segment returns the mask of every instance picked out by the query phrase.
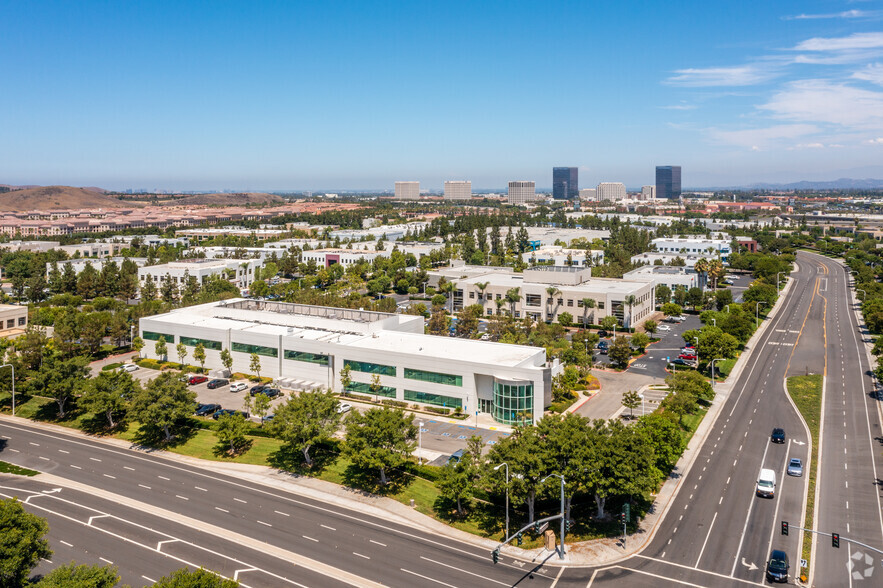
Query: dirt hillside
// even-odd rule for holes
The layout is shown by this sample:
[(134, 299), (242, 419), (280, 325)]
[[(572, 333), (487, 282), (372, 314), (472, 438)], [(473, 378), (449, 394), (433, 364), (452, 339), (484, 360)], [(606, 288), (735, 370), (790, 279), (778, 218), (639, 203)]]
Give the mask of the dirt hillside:
[(7, 211), (19, 211), (57, 209), (81, 209), (133, 207), (138, 205), (121, 201), (116, 198), (104, 195), (92, 189), (88, 189), (66, 186), (46, 186), (0, 193), (0, 210)]

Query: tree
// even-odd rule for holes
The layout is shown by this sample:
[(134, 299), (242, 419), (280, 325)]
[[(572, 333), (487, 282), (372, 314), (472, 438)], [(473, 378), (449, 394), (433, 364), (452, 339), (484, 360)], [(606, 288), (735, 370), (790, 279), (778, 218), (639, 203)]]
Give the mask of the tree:
[(630, 343), (635, 347), (642, 353), (645, 351), (646, 347), (650, 342), (649, 336), (646, 333), (638, 332), (632, 335)]
[(160, 295), (163, 301), (168, 304), (172, 304), (177, 300), (178, 294), (178, 288), (173, 278), (167, 273), (162, 279), (160, 290)]
[(667, 285), (661, 284), (657, 285), (655, 291), (656, 303), (661, 304), (671, 303), (672, 294), (671, 290)]
[(628, 339), (624, 336), (617, 336), (609, 347), (608, 354), (611, 360), (623, 368), (627, 367), (630, 359), (631, 359), (631, 347)]
[(156, 342), (154, 348), (155, 354), (163, 361), (167, 361), (167, 356), (168, 350), (166, 341), (164, 336), (160, 336)]
[(406, 414), (400, 409), (370, 408), (363, 413), (353, 412), (347, 420), (344, 452), (352, 461), (355, 466), (364, 469), (379, 469), (381, 485), (387, 485), (387, 470), (398, 467), (405, 463), (414, 449), (417, 430), (413, 422), (413, 415)]
[(558, 321), (564, 328), (570, 327), (573, 323), (573, 315), (567, 312), (563, 312), (559, 314)]
[(53, 555), (47, 541), (43, 537), (49, 530), (46, 520), (26, 511), (15, 497), (11, 499), (0, 499), (0, 586), (16, 588), (25, 586), (30, 572), (41, 559), (48, 559)]
[(704, 293), (702, 289), (697, 287), (693, 287), (688, 290), (686, 299), (688, 304), (695, 310), (701, 307), (703, 303), (704, 299)]
[[(519, 427), (509, 436), (497, 442), (491, 449), (488, 456), (489, 463), (508, 463), (511, 471), (517, 472), (520, 476), (510, 478), (510, 493), (517, 500), (523, 501), (526, 505), (528, 510), (528, 523), (534, 522), (536, 497), (540, 487), (540, 480), (549, 473), (545, 441), (540, 437), (536, 426), (530, 425), (523, 427)], [(502, 480), (493, 477), (491, 481), (494, 491), (502, 493)]]
[(588, 469), (593, 460), (594, 443), (590, 434), (591, 429), (586, 418), (572, 413), (564, 415), (547, 415), (537, 423), (538, 434), (545, 442), (546, 470), (563, 475), (567, 481), (565, 488), (565, 518), (570, 520), (571, 502), (575, 494), (585, 492), (585, 485)]
[(188, 353), (185, 345), (179, 342), (176, 346), (176, 350), (182, 369), (184, 366), (185, 359)]
[(630, 417), (634, 418), (633, 417), (633, 410), (641, 405), (641, 397), (636, 391), (630, 390), (623, 393), (622, 401), (622, 405), (630, 410)]
[(84, 298), (89, 299), (95, 298), (98, 284), (98, 271), (89, 263), (87, 263), (77, 278), (77, 285), (76, 289), (78, 294)]
[(472, 304), (462, 309), (457, 315), (456, 333), (458, 337), (472, 338), (477, 332), (479, 323), (479, 319), (483, 314), (483, 307), (478, 304)]
[(637, 299), (635, 295), (629, 295), (625, 298), (624, 302), (628, 309), (628, 320), (626, 323), (624, 320), (624, 326), (630, 327), (632, 322), (632, 312), (633, 306), (637, 303)]
[(345, 363), (344, 364), (339, 373), (339, 377), (341, 386), (341, 393), (346, 395), (352, 383), (351, 374), (351, 368), (349, 364)]
[(609, 315), (602, 318), (601, 323), (602, 328), (609, 331), (614, 329), (617, 325), (618, 321), (616, 317), (612, 315)]
[(622, 497), (639, 496), (654, 489), (658, 481), (658, 470), (655, 469), (653, 452), (645, 432), (635, 427), (626, 427), (619, 421), (611, 420), (606, 423), (598, 420), (594, 426), (594, 437), (596, 446), (588, 475), (587, 488), (594, 494), (598, 519), (606, 518), (605, 509), (606, 501), (611, 497)]
[(725, 307), (733, 303), (732, 291), (728, 289), (724, 289), (715, 292), (715, 306), (718, 311), (723, 311)]
[(136, 351), (139, 355), (145, 344), (143, 339), (139, 336), (135, 336), (132, 342), (132, 349)]
[(462, 516), (465, 512), (462, 501), (470, 499), (475, 489), (473, 475), (474, 466), (471, 457), (465, 453), (458, 463), (448, 463), (440, 470), (436, 485), (442, 497), (456, 501), (458, 515)]
[(35, 588), (114, 588), (120, 579), (117, 568), (113, 566), (81, 565), (72, 562), (60, 566), (49, 573), (36, 583)]
[(447, 329), (447, 317), (443, 307), (444, 300), (441, 304), (436, 304), (434, 298), (428, 328), (429, 334), (436, 335), (443, 335)]
[(652, 319), (649, 319), (644, 322), (644, 330), (652, 337), (655, 333), (658, 327), (658, 322)]
[(260, 426), (263, 428), (264, 418), (268, 413), (271, 406), (272, 399), (267, 394), (257, 394), (254, 399), (254, 404), (251, 412), (260, 419)]
[[(239, 448), (244, 447), (246, 443), (246, 434), (250, 428), (245, 416), (239, 413), (233, 414), (224, 414), (219, 417), (216, 434), (219, 441), (230, 446), (229, 453), (236, 454)], [(259, 396), (267, 396), (261, 394)]]
[(719, 327), (713, 327), (707, 326), (702, 328), (699, 334), (699, 343), (698, 348), (700, 357), (709, 362), (714, 358), (727, 359), (734, 357), (740, 342), (733, 336), (723, 332)]
[(672, 303), (665, 303), (662, 307), (663, 314), (667, 317), (673, 317), (680, 316), (683, 311), (682, 307), (678, 304)]
[(268, 427), (272, 435), (280, 439), (290, 448), (302, 452), (307, 465), (312, 466), (313, 462), (310, 453), (312, 447), (330, 440), (338, 429), (342, 416), (337, 410), (340, 403), (331, 391), (325, 392), (314, 391), (290, 396), (286, 402), (277, 407), (272, 423)]
[(220, 353), (220, 357), (222, 364), (228, 372), (232, 373), (233, 359), (231, 354), (228, 349), (223, 349)]
[(194, 349), (194, 354), (193, 352), (194, 360), (200, 364), (201, 371), (205, 370), (204, 366), (206, 359), (206, 354), (204, 345), (200, 342), (198, 342)]
[(172, 437), (172, 430), (179, 422), (192, 414), (196, 407), (196, 394), (187, 389), (187, 383), (181, 382), (172, 372), (163, 372), (144, 387), (134, 398), (129, 409), (132, 416), (136, 419), (148, 430), (162, 430), (166, 441), (170, 441)]
[(79, 401), (80, 406), (93, 413), (104, 413), (110, 428), (115, 428), (114, 415), (123, 413), (126, 408), (127, 401), (135, 396), (141, 387), (128, 372), (115, 370), (113, 371), (102, 371), (95, 377), (89, 380)]
[(250, 356), (250, 367), (249, 369), (257, 375), (259, 379), (261, 378), (260, 374), (261, 370), (261, 363), (259, 355), (256, 353), (252, 353)]
[(382, 386), (379, 374), (373, 374), (369, 386), (370, 393), (375, 396), (375, 401), (378, 401), (378, 396), (382, 388)]
[(59, 419), (65, 417), (65, 406), (67, 401), (75, 397), (85, 387), (89, 373), (87, 365), (88, 359), (80, 356), (67, 359), (57, 352), (44, 353), (43, 364), (29, 382), (29, 389), (35, 394), (52, 398), (56, 401)]
[(682, 307), (686, 304), (687, 300), (687, 289), (682, 285), (675, 286), (673, 295), (674, 303)]
[(581, 300), (583, 309), (583, 328), (586, 328), (587, 324), (586, 318), (589, 309), (592, 309), (592, 320), (594, 320), (594, 310), (596, 306), (596, 302), (595, 299), (589, 298), (584, 298)]
[(684, 451), (686, 444), (677, 424), (664, 414), (652, 413), (641, 417), (635, 426), (645, 430), (650, 441), (655, 459), (655, 466), (662, 476), (666, 476), (671, 470)]
[(515, 305), (519, 303), (521, 299), (520, 288), (516, 287), (514, 288), (508, 289), (504, 297), (510, 306), (510, 316), (515, 317)]
[(151, 588), (238, 588), (240, 585), (238, 581), (226, 579), (214, 573), (201, 568), (194, 571), (184, 568), (176, 571), (169, 576), (161, 578), (159, 581), (153, 584)]

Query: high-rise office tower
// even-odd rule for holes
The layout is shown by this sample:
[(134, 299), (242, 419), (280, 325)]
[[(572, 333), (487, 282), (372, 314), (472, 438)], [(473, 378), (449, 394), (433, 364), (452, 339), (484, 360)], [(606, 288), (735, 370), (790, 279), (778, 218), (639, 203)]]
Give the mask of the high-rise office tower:
[(534, 202), (536, 200), (535, 181), (510, 181), (508, 184), (508, 204), (521, 205)]
[(419, 199), (420, 191), (418, 181), (397, 181), (395, 184), (395, 198), (402, 200), (415, 200)]
[(578, 167), (553, 167), (553, 198), (558, 199), (579, 199), (578, 172)]
[(656, 166), (656, 197), (660, 199), (679, 199), (681, 195), (681, 166)]
[(471, 181), (444, 181), (444, 200), (468, 200), (472, 198)]

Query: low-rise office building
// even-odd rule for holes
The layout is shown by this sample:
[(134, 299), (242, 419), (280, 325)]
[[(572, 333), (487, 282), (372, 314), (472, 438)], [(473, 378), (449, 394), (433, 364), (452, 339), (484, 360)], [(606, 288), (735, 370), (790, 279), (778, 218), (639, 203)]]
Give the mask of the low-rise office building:
[(663, 252), (685, 254), (693, 254), (708, 258), (716, 258), (726, 262), (731, 251), (731, 244), (729, 240), (719, 239), (696, 238), (694, 237), (688, 238), (681, 237), (677, 238), (656, 238), (651, 242), (655, 247), (657, 251)]
[(667, 286), (673, 294), (677, 287), (682, 287), (688, 290), (695, 287), (705, 290), (707, 281), (706, 274), (697, 272), (690, 268), (682, 266), (660, 266), (648, 265), (631, 270), (623, 275), (623, 279), (652, 283), (655, 288), (661, 285)]
[(708, 259), (708, 257), (694, 254), (686, 254), (670, 252), (665, 252), (651, 251), (638, 254), (631, 257), (631, 262), (657, 266), (669, 266), (674, 264), (683, 265), (689, 268), (693, 268), (696, 262), (702, 259)]
[(28, 306), (0, 304), (0, 337), (5, 338), (5, 337), (16, 336), (22, 333), (26, 330), (28, 322)]
[(604, 264), (604, 250), (571, 249), (558, 246), (548, 246), (539, 248), (524, 255), (524, 259), (532, 264), (545, 264), (564, 267), (568, 266), (589, 267)]
[[(551, 400), (551, 381), (561, 368), (558, 363), (547, 364), (543, 348), (424, 335), (424, 318), (417, 316), (243, 299), (235, 299), (189, 307), (140, 319), (139, 334), (147, 343), (141, 354), (158, 360), (153, 342), (163, 338), (171, 350), (178, 342), (192, 348), (200, 342), (206, 350), (206, 366), (211, 369), (224, 369), (219, 354), (226, 349), (232, 354), (234, 372), (250, 373), (251, 356), (256, 353), (261, 363), (261, 375), (272, 377), (293, 389), (330, 389), (341, 393), (341, 370), (348, 366), (351, 381), (345, 391), (389, 398), (414, 404), (441, 406), (471, 414), (477, 411), (489, 413), (499, 422), (509, 424), (538, 421)], [(380, 389), (372, 392), (371, 383), (376, 374), (380, 379)]]
[(227, 278), (241, 289), (248, 288), (256, 278), (257, 270), (263, 265), (263, 261), (259, 259), (190, 259), (139, 268), (138, 275), (141, 287), (148, 280), (152, 280), (158, 287), (166, 275), (169, 275), (174, 283), (180, 285), (185, 284), (188, 276), (194, 276), (201, 285), (208, 276), (218, 275)]
[[(81, 258), (58, 261), (57, 264), (59, 271), (64, 271), (66, 266), (70, 266), (74, 274), (78, 275), (88, 266), (93, 267), (99, 274), (103, 269), (105, 265), (112, 262), (116, 264), (119, 270), (124, 261), (128, 260), (136, 264), (139, 268), (145, 266), (148, 258), (106, 257), (104, 258)], [(53, 268), (54, 263), (46, 263), (46, 275), (48, 277)]]

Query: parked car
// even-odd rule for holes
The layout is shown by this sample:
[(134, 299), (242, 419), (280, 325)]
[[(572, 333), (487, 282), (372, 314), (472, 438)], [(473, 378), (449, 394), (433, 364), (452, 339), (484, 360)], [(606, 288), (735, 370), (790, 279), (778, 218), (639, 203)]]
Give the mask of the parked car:
[(723, 280), (722, 283), (728, 285), (733, 285), (734, 283), (733, 279), (727, 278)]
[(222, 408), (220, 404), (199, 404), (195, 412), (195, 416), (208, 416), (213, 414)]
[(677, 317), (676, 317), (679, 322), (682, 322), (687, 320), (687, 316), (683, 314), (682, 314)]
[(482, 341), (486, 341), (490, 340), (490, 335), (486, 333), (485, 333), (481, 335), (480, 340)]
[(663, 324), (659, 324), (656, 330), (659, 331), (663, 331), (668, 332), (666, 331), (671, 331), (671, 327), (669, 325)]
[(258, 393), (266, 395), (271, 398), (274, 398), (282, 394), (281, 390), (277, 388), (268, 388), (270, 387), (264, 389)]
[(349, 412), (352, 408), (352, 404), (344, 402), (338, 405), (337, 409), (337, 413), (342, 414)]
[(188, 381), (188, 385), (195, 385), (203, 383), (208, 381), (208, 377), (199, 375), (194, 375), (189, 377)]
[(456, 465), (462, 460), (465, 450), (463, 449), (459, 449), (449, 456), (448, 463)]
[(695, 354), (696, 350), (693, 344), (688, 344), (681, 348), (680, 352), (683, 353), (688, 353)]
[(139, 366), (135, 364), (125, 364), (118, 369), (121, 371), (130, 373), (138, 370)]
[(781, 550), (772, 550), (767, 564), (766, 575), (768, 580), (772, 582), (788, 582), (788, 577), (790, 565), (787, 554)]
[(249, 392), (251, 396), (253, 396), (268, 387), (268, 386), (263, 384), (259, 384), (252, 387)]
[(609, 346), (609, 344), (605, 341), (600, 341), (597, 346), (597, 348), (600, 354), (604, 355), (608, 354)]
[(605, 330), (599, 330), (598, 333), (599, 338), (604, 338), (608, 337), (609, 333)]
[(803, 470), (802, 461), (798, 458), (791, 458), (787, 470), (787, 474), (791, 476), (795, 476), (799, 477), (803, 475)]
[(214, 389), (219, 388), (228, 384), (228, 380), (222, 379), (213, 379), (206, 385), (210, 389)]
[(261, 422), (264, 423), (271, 422), (274, 418), (274, 414), (270, 414), (265, 416), (261, 418)]
[(249, 387), (248, 386), (245, 382), (236, 382), (232, 384), (231, 383), (230, 392), (237, 392), (245, 390)]
[(696, 362), (697, 360), (697, 356), (692, 354), (684, 353), (683, 353), (678, 356), (678, 359), (682, 359), (687, 361)]
[(692, 368), (696, 368), (696, 362), (682, 359), (680, 358), (669, 361), (669, 365), (683, 366)]
[(248, 418), (248, 414), (244, 412), (231, 409), (220, 409), (212, 414), (212, 418), (216, 420), (223, 415), (231, 415), (240, 414), (247, 418)]
[(771, 434), (771, 442), (776, 443), (784, 444), (786, 440), (785, 432), (783, 428), (777, 428), (774, 428)]

